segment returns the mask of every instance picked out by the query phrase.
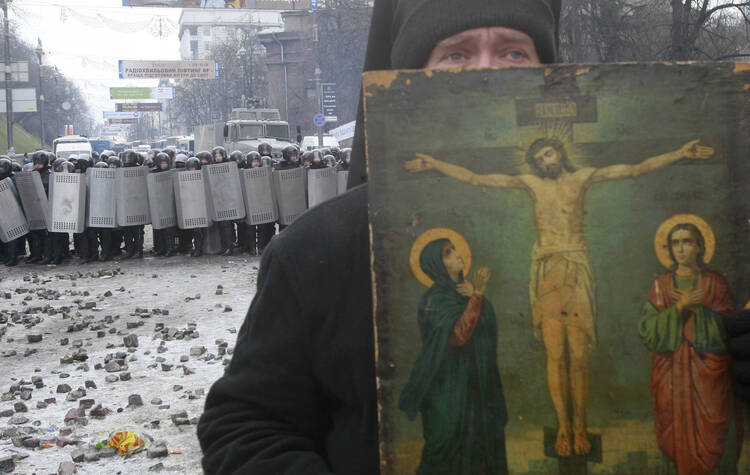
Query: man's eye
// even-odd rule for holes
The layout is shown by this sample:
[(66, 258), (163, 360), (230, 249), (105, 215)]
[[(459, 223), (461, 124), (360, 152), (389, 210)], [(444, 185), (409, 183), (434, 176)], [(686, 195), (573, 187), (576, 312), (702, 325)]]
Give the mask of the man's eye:
[(465, 57), (463, 53), (458, 52), (454, 52), (446, 56), (446, 59), (448, 59), (452, 61), (460, 61), (464, 59), (465, 59)]
[(519, 51), (515, 50), (517, 51), (512, 51), (507, 54), (507, 58), (508, 57), (513, 60), (521, 60), (525, 58), (526, 56), (523, 52)]

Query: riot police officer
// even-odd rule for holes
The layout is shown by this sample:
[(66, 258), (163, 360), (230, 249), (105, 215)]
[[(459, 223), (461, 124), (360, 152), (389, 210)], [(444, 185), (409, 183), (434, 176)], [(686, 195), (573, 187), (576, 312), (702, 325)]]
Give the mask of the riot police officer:
[(201, 166), (210, 165), (212, 162), (212, 153), (208, 151), (201, 151), (196, 154), (196, 159), (197, 157), (200, 162)]
[[(74, 234), (74, 246), (78, 251), (79, 258), (82, 265), (93, 261), (98, 260), (98, 256), (97, 233), (95, 228), (86, 227), (83, 232)], [(87, 169), (94, 165), (92, 159), (87, 155), (80, 155), (75, 168), (75, 173), (86, 174)]]
[[(221, 256), (229, 256), (233, 254), (234, 232), (234, 227), (232, 221), (219, 221), (217, 224), (219, 229), (221, 242), (222, 247), (220, 253)], [(228, 159), (227, 153), (225, 148), (221, 146), (217, 146), (212, 149), (211, 154), (214, 164), (218, 164), (226, 162)]]
[[(17, 265), (18, 250), (25, 237), (21, 237), (10, 241), (3, 245), (4, 251), (4, 257), (2, 263), (9, 267)], [(13, 163), (8, 156), (2, 155), (0, 158), (0, 181), (9, 178), (13, 179)]]
[[(50, 254), (48, 262), (44, 252), (46, 247), (47, 237), (47, 229), (31, 230), (29, 234), (30, 246), (30, 254), (25, 260), (26, 263), (40, 263), (46, 261), (49, 263), (52, 259)], [(39, 173), (46, 194), (48, 190), (49, 177), (50, 155), (47, 151), (39, 150), (32, 154), (33, 171)]]
[[(158, 230), (152, 227), (153, 235), (153, 254), (157, 256), (172, 257), (175, 253), (174, 241), (177, 228), (173, 226)], [(154, 161), (154, 167), (151, 172), (154, 173), (162, 173), (170, 170), (170, 158), (168, 154), (163, 152), (157, 154)]]
[[(123, 235), (125, 242), (126, 253), (123, 259), (128, 259), (134, 257), (139, 258), (143, 258), (143, 230), (144, 226), (140, 225), (135, 225), (131, 226), (126, 226), (122, 228)], [(123, 168), (138, 167), (140, 157), (135, 151), (130, 149), (123, 152), (122, 163)]]
[[(203, 250), (203, 243), (206, 230), (203, 228), (192, 228), (193, 249), (190, 256), (197, 257), (202, 256)], [(186, 171), (194, 171), (201, 170), (202, 166), (202, 161), (197, 156), (189, 158), (186, 162)], [(199, 152), (199, 154), (204, 153), (211, 154), (208, 152)]]
[[(40, 264), (49, 264), (60, 265), (69, 252), (69, 236), (67, 232), (48, 232), (45, 244), (45, 258)], [(53, 170), (56, 173), (75, 173), (75, 167), (72, 163), (59, 157), (54, 163)]]

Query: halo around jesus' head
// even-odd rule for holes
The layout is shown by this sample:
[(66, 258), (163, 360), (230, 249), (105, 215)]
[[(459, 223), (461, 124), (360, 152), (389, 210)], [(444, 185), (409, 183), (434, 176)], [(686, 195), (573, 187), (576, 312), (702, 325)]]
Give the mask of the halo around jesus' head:
[(431, 287), (434, 283), (432, 279), (424, 273), (420, 266), (420, 256), (425, 246), (431, 242), (440, 239), (448, 239), (455, 246), (456, 250), (463, 259), (464, 263), (463, 275), (467, 276), (471, 267), (472, 261), (472, 257), (471, 250), (468, 243), (464, 237), (455, 230), (448, 228), (433, 228), (424, 232), (416, 238), (411, 248), (409, 259), (409, 263), (413, 274), (418, 281), (427, 287)]
[(716, 247), (716, 238), (712, 229), (708, 223), (699, 216), (692, 214), (676, 214), (661, 223), (655, 234), (654, 241), (654, 250), (658, 259), (664, 267), (671, 269), (675, 264), (670, 254), (667, 240), (670, 232), (675, 225), (682, 224), (692, 224), (697, 227), (703, 237), (705, 244), (704, 264), (709, 264), (714, 255)]

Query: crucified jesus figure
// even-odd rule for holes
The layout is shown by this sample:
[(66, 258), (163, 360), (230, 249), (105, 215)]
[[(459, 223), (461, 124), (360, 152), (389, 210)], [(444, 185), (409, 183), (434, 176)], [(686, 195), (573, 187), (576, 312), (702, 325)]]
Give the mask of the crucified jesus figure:
[[(587, 455), (591, 449), (586, 430), (585, 410), (588, 382), (588, 353), (596, 343), (595, 321), (596, 309), (593, 273), (583, 229), (585, 193), (592, 184), (612, 180), (632, 178), (669, 166), (683, 158), (706, 159), (713, 155), (714, 149), (699, 145), (699, 140), (693, 140), (677, 150), (650, 158), (636, 165), (614, 165), (601, 168), (574, 168), (568, 159), (563, 142), (553, 138), (542, 138), (534, 142), (526, 153), (526, 158), (535, 173), (520, 175), (490, 174), (480, 175), (460, 166), (447, 163), (418, 152), (415, 159), (404, 163), (407, 170), (414, 173), (435, 170), (458, 181), (481, 187), (514, 188), (526, 189), (532, 199), (538, 238), (533, 248), (530, 287), (530, 297), (535, 333), (540, 334), (547, 353), (547, 381), (558, 424), (555, 448), (559, 456)], [(569, 415), (569, 401), (573, 408), (572, 421)]]

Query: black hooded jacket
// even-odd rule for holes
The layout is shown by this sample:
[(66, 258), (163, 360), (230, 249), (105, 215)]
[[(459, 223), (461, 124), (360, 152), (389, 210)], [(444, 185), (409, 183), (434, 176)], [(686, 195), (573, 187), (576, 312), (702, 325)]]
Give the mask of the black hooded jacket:
[[(262, 256), (256, 293), (239, 333), (233, 357), (225, 375), (212, 385), (197, 429), (203, 453), (203, 467), (206, 473), (310, 474), (327, 473), (375, 474), (379, 472), (377, 409), (367, 204), (362, 107), (360, 103), (354, 140), (349, 181), (350, 191), (308, 211), (272, 240)], [(392, 25), (405, 22), (393, 22), (398, 0), (377, 0), (374, 5), (364, 71), (392, 69)], [(458, 5), (458, 0), (401, 0), (405, 16), (427, 4)], [(460, 0), (461, 4), (475, 3), (474, 10), (486, 14), (488, 3), (526, 5), (528, 0)], [(312, 241), (328, 243), (310, 252), (308, 243)], [(560, 0), (531, 0), (556, 4)], [(321, 288), (320, 281), (335, 284)]]

